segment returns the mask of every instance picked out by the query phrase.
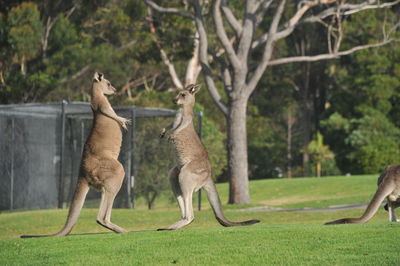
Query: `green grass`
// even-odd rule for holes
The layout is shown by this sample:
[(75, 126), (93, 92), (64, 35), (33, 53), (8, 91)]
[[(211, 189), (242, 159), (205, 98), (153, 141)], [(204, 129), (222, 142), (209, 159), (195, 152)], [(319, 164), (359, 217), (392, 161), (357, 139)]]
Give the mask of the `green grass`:
[[(246, 207), (269, 205), (267, 206), (290, 208), (318, 208), (344, 204), (369, 202), (376, 190), (378, 175), (364, 175), (362, 176), (344, 176), (317, 178), (268, 179), (266, 180), (255, 180), (250, 182), (250, 190), (252, 203), (246, 206), (242, 206), (227, 205), (226, 208), (234, 209)], [(171, 192), (167, 191), (161, 195), (160, 199), (156, 201), (155, 209), (169, 209), (176, 208), (175, 200), (173, 200)], [(216, 184), (223, 204), (228, 201), (228, 183)], [(147, 207), (141, 198), (136, 201), (136, 209), (146, 209)], [(205, 193), (203, 193), (204, 202), (203, 206), (208, 209), (208, 203), (206, 199)], [(98, 205), (97, 203), (85, 205), (92, 208)], [(194, 198), (194, 202), (197, 207), (197, 194)]]
[(260, 225), (244, 228), (225, 228), (219, 227), (166, 232), (144, 231), (119, 235), (111, 233), (82, 235), (73, 235), (68, 237), (39, 239), (8, 239), (0, 241), (0, 265), (7, 265), (51, 265), (58, 264), (81, 265), (165, 265), (169, 264), (192, 265), (266, 265), (399, 265), (400, 261), (398, 254), (398, 240), (395, 236), (400, 233), (400, 226), (387, 223), (375, 223), (363, 225), (326, 226), (314, 225)]
[[(95, 223), (97, 209), (84, 208), (71, 236), (34, 239), (19, 239), (20, 234), (44, 234), (56, 232), (61, 228), (65, 221), (67, 210), (48, 210), (0, 213), (0, 265), (48, 265), (59, 264), (78, 265), (82, 264), (119, 265), (163, 265), (170, 264), (193, 265), (258, 265), (262, 264), (299, 265), (400, 265), (397, 247), (400, 224), (387, 223), (387, 213), (381, 208), (373, 219), (366, 224), (356, 225), (322, 226), (324, 222), (345, 217), (358, 217), (363, 213), (362, 209), (332, 212), (305, 213), (295, 212), (258, 212), (238, 211), (245, 206), (225, 206), (227, 217), (234, 221), (253, 219), (261, 219), (262, 223), (247, 227), (224, 228), (218, 224), (209, 208), (195, 213), (196, 220), (184, 229), (174, 232), (156, 232), (156, 228), (164, 227), (173, 223), (180, 217), (177, 206), (166, 200), (156, 206), (157, 210), (147, 211), (142, 208), (135, 210), (115, 209), (112, 216), (113, 222), (127, 229), (130, 233), (122, 235), (111, 233)], [(266, 205), (280, 207), (300, 208), (305, 207), (324, 207), (332, 205), (365, 202), (370, 200), (376, 189), (376, 176), (343, 177), (266, 180), (254, 181), (250, 183), (253, 203), (249, 206)], [(227, 201), (227, 184), (218, 184), (223, 202)], [(204, 207), (209, 203), (204, 200)]]

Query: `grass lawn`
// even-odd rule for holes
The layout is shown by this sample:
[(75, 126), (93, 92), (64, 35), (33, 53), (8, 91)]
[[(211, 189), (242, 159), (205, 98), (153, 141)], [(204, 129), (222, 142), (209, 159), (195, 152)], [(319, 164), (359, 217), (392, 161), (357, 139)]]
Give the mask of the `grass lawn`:
[[(144, 210), (142, 206), (135, 210), (115, 209), (112, 216), (113, 222), (127, 229), (130, 233), (122, 235), (112, 233), (94, 223), (98, 209), (84, 208), (71, 236), (33, 239), (18, 239), (20, 234), (46, 234), (58, 231), (65, 221), (67, 210), (47, 210), (0, 213), (0, 265), (48, 265), (59, 264), (78, 265), (82, 264), (119, 265), (159, 265), (172, 264), (191, 265), (195, 264), (208, 265), (259, 265), (263, 264), (294, 265), (400, 265), (400, 258), (397, 247), (400, 224), (387, 222), (387, 213), (381, 208), (373, 219), (366, 224), (354, 225), (322, 226), (324, 222), (339, 218), (360, 216), (364, 210), (360, 209), (334, 212), (303, 213), (297, 212), (249, 212), (237, 210), (246, 206), (225, 206), (227, 218), (236, 221), (251, 219), (261, 219), (262, 223), (247, 227), (224, 228), (217, 223), (209, 209), (195, 213), (196, 220), (184, 229), (172, 232), (158, 232), (153, 229), (170, 225), (179, 218), (179, 212), (175, 205), (165, 200), (156, 205), (157, 209), (150, 211)], [(267, 180), (254, 181), (250, 183), (253, 203), (249, 206), (266, 205), (285, 208), (322, 207), (334, 205), (366, 202), (370, 200), (376, 189), (377, 176), (344, 177)], [(227, 200), (227, 184), (218, 184), (223, 203)], [(204, 200), (204, 207), (209, 203)]]

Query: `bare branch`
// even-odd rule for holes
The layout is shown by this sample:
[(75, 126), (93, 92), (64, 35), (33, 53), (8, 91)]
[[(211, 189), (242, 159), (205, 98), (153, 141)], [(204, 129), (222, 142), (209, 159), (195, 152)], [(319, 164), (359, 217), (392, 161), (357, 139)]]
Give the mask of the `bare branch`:
[(247, 92), (248, 96), (253, 92), (257, 84), (268, 65), (269, 62), (272, 54), (272, 47), (275, 40), (275, 35), (277, 31), (278, 25), (283, 13), (286, 0), (281, 0), (281, 1), (277, 9), (270, 27), (268, 34), (268, 38), (266, 44), (264, 48), (263, 56), (260, 63), (256, 69), (247, 87)]
[(232, 92), (232, 76), (229, 70), (229, 68), (224, 59), (220, 57), (218, 53), (215, 51), (211, 49), (208, 49), (208, 53), (212, 55), (214, 61), (216, 61), (220, 64), (221, 68), (221, 78), (224, 84), (224, 88), (226, 93), (229, 94)]
[[(286, 37), (292, 33), (296, 27), (303, 24), (310, 23), (319, 22), (328, 17), (336, 14), (338, 6), (328, 8), (322, 11), (318, 14), (310, 16), (301, 20), (305, 13), (312, 7), (324, 4), (330, 4), (336, 1), (330, 0), (320, 1), (316, 0), (314, 1), (304, 1), (305, 5), (301, 6), (296, 13), (285, 25), (283, 29), (276, 34), (276, 40), (278, 40)], [(377, 4), (373, 5), (366, 2), (359, 4), (355, 5), (347, 4), (341, 4), (340, 8), (342, 11), (341, 15), (348, 15), (356, 13), (362, 11), (370, 9), (389, 8), (400, 3), (400, 0), (389, 2), (381, 4)], [(254, 49), (266, 41), (268, 37), (268, 33), (266, 33), (253, 42), (252, 48)], [(376, 2), (376, 0), (371, 0), (372, 2)]]
[(207, 51), (208, 47), (207, 33), (206, 33), (202, 18), (201, 12), (201, 8), (200, 3), (196, 0), (192, 1), (195, 11), (195, 19), (196, 25), (200, 40), (199, 44), (199, 51), (200, 61), (204, 76), (204, 78), (211, 96), (219, 108), (226, 117), (228, 114), (228, 109), (221, 97), (219, 93), (213, 80), (212, 75), (208, 61), (208, 55)]
[[(396, 1), (384, 3), (380, 3), (380, 1), (375, 5), (368, 4), (367, 2), (357, 5), (350, 5), (352, 4), (343, 5), (343, 9), (349, 9), (342, 14), (347, 15), (349, 15), (364, 10), (382, 8), (388, 8), (400, 3), (400, 0), (396, 0)], [(373, 2), (377, 2), (376, 0), (371, 1)]]
[[(260, 2), (256, 1), (252, 1), (248, 0), (247, 2), (246, 0), (246, 10), (245, 12), (246, 14), (243, 25), (243, 29), (242, 33), (240, 37), (238, 48), (237, 50), (238, 56), (241, 62), (247, 62), (254, 33), (255, 29), (255, 23), (254, 19), (255, 15), (256, 12), (259, 7)], [(246, 66), (247, 68), (247, 63)]]
[(118, 48), (118, 50), (123, 50), (131, 47), (135, 45), (138, 41), (136, 40), (132, 40), (127, 43)]
[(389, 39), (391, 40), (385, 40), (381, 42), (373, 44), (363, 45), (357, 46), (347, 50), (338, 52), (336, 53), (330, 53), (311, 56), (299, 56), (282, 58), (269, 61), (268, 65), (270, 66), (275, 65), (279, 65), (288, 63), (301, 62), (311, 62), (323, 60), (332, 59), (338, 58), (342, 56), (351, 54), (357, 51), (358, 51), (370, 48), (374, 48), (378, 47), (383, 46), (389, 43), (394, 40)]
[(152, 9), (149, 7), (147, 8), (148, 14), (148, 22), (150, 30), (151, 33), (154, 41), (160, 52), (160, 55), (163, 62), (167, 67), (171, 78), (173, 83), (177, 88), (182, 89), (184, 88), (182, 83), (179, 78), (176, 72), (174, 65), (169, 59), (166, 53), (162, 47), (161, 46), (160, 42), (158, 41), (155, 27), (153, 23), (152, 13)]
[(237, 36), (240, 36), (242, 32), (242, 26), (239, 22), (235, 17), (234, 15), (227, 5), (226, 0), (222, 0), (221, 4), (221, 8), (226, 18), (233, 30), (235, 30)]
[(176, 8), (166, 8), (162, 7), (150, 0), (144, 0), (145, 4), (149, 6), (151, 8), (161, 13), (166, 13), (178, 15), (191, 19), (194, 19), (193, 13), (182, 11)]
[(258, 12), (256, 16), (256, 27), (261, 23), (265, 15), (265, 14), (269, 8), (273, 1), (274, 0), (267, 0), (269, 1), (264, 1), (264, 2), (261, 7), (261, 8)]
[[(42, 41), (42, 57), (45, 58), (47, 57), (47, 54), (46, 54), (48, 46), (48, 41), (50, 33), (54, 25), (57, 21), (59, 17), (60, 16), (58, 16), (53, 19), (49, 16), (47, 19), (45, 29), (44, 35)], [(76, 9), (77, 7), (75, 4), (72, 8), (65, 12), (65, 17), (68, 18), (71, 16)]]
[(213, 16), (215, 24), (216, 30), (217, 35), (222, 45), (226, 51), (228, 58), (232, 65), (235, 69), (239, 69), (241, 65), (241, 64), (226, 33), (223, 23), (220, 10), (221, 0), (216, 0), (213, 9)]
[(65, 77), (63, 78), (59, 81), (61, 85), (62, 84), (68, 82), (72, 80), (74, 80), (78, 78), (87, 72), (90, 68), (90, 67), (91, 66), (87, 65), (85, 66), (78, 71), (76, 73), (69, 77)]
[(337, 10), (337, 13), (335, 17), (337, 21), (337, 29), (338, 35), (337, 33), (336, 43), (334, 49), (334, 53), (336, 53), (339, 51), (341, 43), (343, 39), (343, 32), (342, 17), (340, 13), (340, 5)]
[(197, 80), (199, 73), (200, 75), (201, 69), (199, 55), (199, 46), (200, 48), (199, 41), (199, 36), (198, 32), (196, 32), (194, 40), (193, 54), (192, 57), (189, 62), (186, 70), (185, 83), (185, 87), (186, 87), (191, 84), (195, 84)]

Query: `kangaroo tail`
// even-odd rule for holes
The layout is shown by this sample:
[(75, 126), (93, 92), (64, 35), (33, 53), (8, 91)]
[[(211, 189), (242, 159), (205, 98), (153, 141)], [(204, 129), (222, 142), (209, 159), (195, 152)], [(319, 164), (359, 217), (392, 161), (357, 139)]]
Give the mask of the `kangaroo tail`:
[(211, 179), (205, 184), (204, 189), (206, 190), (209, 201), (214, 213), (217, 220), (220, 224), (226, 227), (235, 226), (246, 226), (261, 222), (258, 220), (251, 220), (239, 222), (234, 222), (230, 221), (224, 216), (220, 199), (214, 183)]
[(382, 182), (378, 187), (377, 191), (368, 205), (363, 215), (359, 218), (346, 218), (333, 221), (325, 223), (325, 225), (339, 224), (356, 223), (364, 223), (368, 221), (374, 216), (383, 200), (393, 191), (393, 187), (392, 183), (388, 182)]
[(58, 233), (47, 235), (22, 235), (21, 238), (32, 238), (39, 237), (60, 236), (64, 236), (69, 234), (76, 223), (78, 219), (81, 210), (88, 191), (89, 191), (89, 187), (88, 183), (84, 180), (78, 180), (78, 182), (71, 204), (66, 222), (64, 226)]

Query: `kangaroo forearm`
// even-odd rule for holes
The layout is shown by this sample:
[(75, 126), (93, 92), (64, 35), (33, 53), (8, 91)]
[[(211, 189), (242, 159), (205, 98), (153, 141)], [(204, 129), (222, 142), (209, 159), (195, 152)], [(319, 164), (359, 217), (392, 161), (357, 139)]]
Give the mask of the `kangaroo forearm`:
[(104, 115), (114, 120), (119, 123), (120, 123), (121, 118), (115, 113), (113, 109), (107, 108), (100, 108), (100, 112)]

